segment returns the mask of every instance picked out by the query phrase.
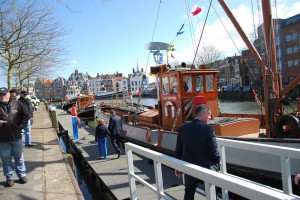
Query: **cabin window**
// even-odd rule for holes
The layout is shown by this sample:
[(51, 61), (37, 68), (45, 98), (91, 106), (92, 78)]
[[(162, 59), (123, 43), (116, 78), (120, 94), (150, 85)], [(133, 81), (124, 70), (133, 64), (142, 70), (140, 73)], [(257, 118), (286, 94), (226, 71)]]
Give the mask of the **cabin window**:
[(206, 91), (213, 91), (214, 89), (213, 75), (206, 75)]
[(161, 86), (162, 90), (162, 94), (164, 95), (169, 94), (169, 84), (168, 77), (162, 77), (162, 88)]
[(192, 91), (192, 77), (190, 76), (184, 76), (183, 79), (183, 85), (184, 89), (183, 87), (185, 93), (193, 92)]
[(178, 87), (177, 80), (176, 76), (170, 76), (170, 94), (177, 94), (178, 90)]
[(195, 82), (196, 88), (196, 92), (203, 92), (203, 76), (202, 75), (199, 75), (195, 76)]

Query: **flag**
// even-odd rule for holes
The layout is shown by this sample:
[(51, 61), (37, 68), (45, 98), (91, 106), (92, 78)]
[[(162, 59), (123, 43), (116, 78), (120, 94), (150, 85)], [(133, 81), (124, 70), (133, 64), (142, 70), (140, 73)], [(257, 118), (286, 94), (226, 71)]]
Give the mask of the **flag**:
[(175, 51), (174, 45), (172, 44), (170, 44), (167, 51)]
[(191, 12), (191, 15), (194, 16), (195, 16), (201, 12), (203, 10), (201, 8), (197, 6), (197, 2)]
[(171, 52), (171, 56), (174, 60), (174, 56)]
[(180, 31), (182, 32), (177, 32), (176, 36), (180, 35), (184, 33), (184, 31)]
[(183, 31), (182, 30), (184, 26), (184, 24), (183, 24), (177, 33), (176, 36), (181, 35), (183, 33), (185, 32)]

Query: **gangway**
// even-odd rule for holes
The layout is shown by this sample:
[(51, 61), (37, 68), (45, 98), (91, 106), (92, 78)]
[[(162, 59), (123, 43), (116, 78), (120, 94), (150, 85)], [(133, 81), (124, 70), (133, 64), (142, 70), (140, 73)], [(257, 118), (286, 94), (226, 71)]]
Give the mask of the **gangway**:
[[(221, 151), (223, 167), (222, 171), (223, 173), (212, 171), (201, 167), (160, 153), (131, 143), (125, 143), (126, 159), (127, 161), (130, 196), (132, 200), (138, 199), (137, 192), (136, 181), (141, 183), (156, 193), (157, 199), (173, 199), (164, 192), (161, 166), (162, 164), (171, 168), (176, 169), (185, 174), (188, 174), (204, 181), (205, 195), (207, 199), (216, 199), (215, 186), (222, 188), (222, 199), (228, 199), (228, 191), (249, 199), (294, 199), (292, 200), (300, 199), (300, 197), (291, 193), (291, 182), (289, 166), (289, 162), (290, 158), (295, 158), (300, 160), (300, 150), (291, 148), (271, 146), (272, 145), (254, 144), (247, 142), (235, 141), (223, 139), (218, 144)], [(281, 164), (283, 168), (282, 172), (283, 182), (285, 185), (283, 191), (242, 178), (228, 174), (226, 171), (226, 161), (225, 148), (230, 147), (248, 149), (248, 150), (269, 153), (280, 156), (281, 160)], [(153, 160), (155, 177), (156, 182), (154, 186), (144, 180), (134, 172), (133, 153), (141, 155), (149, 159)], [(269, 146), (272, 151), (267, 150)]]

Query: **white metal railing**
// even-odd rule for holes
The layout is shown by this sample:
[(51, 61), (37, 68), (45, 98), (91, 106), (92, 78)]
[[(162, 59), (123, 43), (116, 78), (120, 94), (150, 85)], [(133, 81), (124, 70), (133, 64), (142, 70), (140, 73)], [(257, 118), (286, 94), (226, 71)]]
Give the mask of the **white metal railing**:
[(234, 140), (219, 138), (218, 137), (217, 141), (219, 148), (219, 149), (221, 156), (221, 161), (222, 163), (221, 168), (221, 172), (223, 173), (227, 173), (226, 162), (226, 155), (225, 151), (227, 147), (232, 148), (250, 151), (255, 152), (264, 153), (270, 155), (278, 156), (279, 159), (280, 157), (280, 163), (281, 169), (280, 167), (282, 178), (283, 192), (286, 194), (291, 195), (292, 193), (291, 167), (290, 160), (291, 158), (296, 159), (300, 161), (300, 150), (298, 149), (286, 147), (277, 146), (258, 143), (249, 142)]
[[(134, 200), (138, 199), (137, 194), (136, 181), (138, 181), (153, 191), (157, 193), (157, 199), (172, 199), (171, 197), (164, 193), (161, 165), (165, 165), (174, 169), (181, 171), (182, 173), (190, 175), (204, 181), (205, 189), (206, 199), (216, 199), (215, 190), (215, 185), (227, 191), (230, 191), (241, 196), (251, 199), (262, 199), (266, 200), (270, 199), (300, 199), (298, 197), (282, 193), (282, 192), (262, 185), (251, 181), (238, 178), (230, 175), (217, 172), (180, 160), (174, 158), (151, 150), (131, 143), (125, 143), (126, 158), (127, 162), (130, 193), (131, 199)], [(133, 152), (153, 160), (156, 183), (157, 185), (153, 186), (134, 173)]]

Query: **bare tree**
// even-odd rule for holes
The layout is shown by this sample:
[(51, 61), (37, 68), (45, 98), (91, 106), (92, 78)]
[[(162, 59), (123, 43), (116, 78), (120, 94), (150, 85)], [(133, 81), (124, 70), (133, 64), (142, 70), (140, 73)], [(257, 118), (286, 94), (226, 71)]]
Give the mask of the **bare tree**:
[(198, 53), (198, 63), (199, 63), (207, 65), (208, 68), (214, 68), (213, 63), (218, 60), (222, 57), (222, 52), (220, 52), (215, 46), (209, 45), (211, 46), (203, 46), (203, 47)]
[[(52, 11), (44, 5), (39, 4), (37, 1), (32, 0), (28, 0), (23, 4), (18, 1), (3, 1), (0, 10), (0, 55), (1, 63), (0, 67), (7, 72), (7, 82), (8, 88), (11, 88), (11, 84), (13, 72), (17, 72), (23, 76), (19, 81), (24, 80), (24, 77), (32, 76), (35, 72), (39, 73), (43, 70), (47, 71), (62, 62), (65, 49), (62, 44), (62, 38), (65, 33), (61, 25), (52, 17), (53, 15)], [(31, 67), (33, 62), (35, 67)]]

